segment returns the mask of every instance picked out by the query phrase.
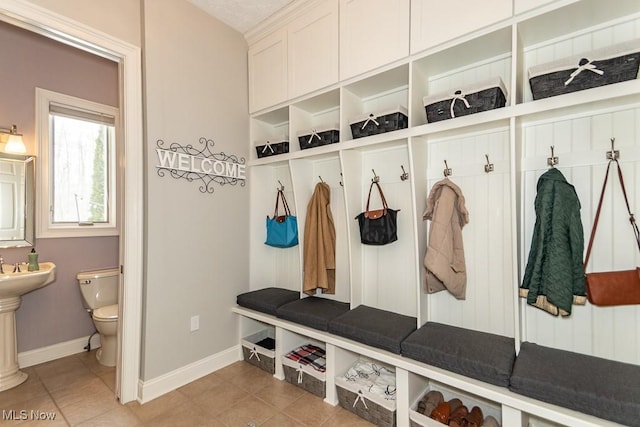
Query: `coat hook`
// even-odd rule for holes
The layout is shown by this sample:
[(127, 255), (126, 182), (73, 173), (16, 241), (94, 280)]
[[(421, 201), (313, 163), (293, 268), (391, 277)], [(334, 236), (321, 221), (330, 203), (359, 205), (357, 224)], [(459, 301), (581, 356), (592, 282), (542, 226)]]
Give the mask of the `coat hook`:
[(324, 181), (320, 175), (318, 175), (318, 177), (323, 184), (324, 182)]
[(278, 180), (278, 182), (280, 185), (280, 187), (278, 187), (279, 192), (280, 191), (284, 191), (284, 187), (285, 188), (283, 184), (282, 184), (280, 180)]
[(447, 160), (444, 160), (445, 168), (443, 171), (444, 176), (447, 177), (452, 175), (452, 169), (448, 167)]
[(619, 159), (619, 150), (614, 150), (615, 137), (611, 137), (613, 138), (610, 138), (611, 144), (611, 151), (607, 151), (606, 154), (606, 159), (609, 160), (615, 160)]
[(554, 146), (550, 146), (551, 152), (551, 157), (547, 158), (547, 165), (551, 167), (553, 167), (559, 163), (559, 161), (558, 157), (554, 155)]
[(485, 173), (489, 173), (494, 171), (494, 164), (490, 162), (488, 154), (485, 154), (486, 162), (485, 166), (484, 164), (484, 169)]
[(339, 184), (340, 186), (344, 186), (342, 179), (343, 175), (344, 174), (340, 173), (341, 179), (340, 178)]
[(374, 177), (372, 180), (372, 182), (376, 182), (375, 183), (379, 182), (379, 176), (377, 176), (374, 169), (372, 169), (372, 170)]
[(401, 168), (403, 172), (400, 176), (400, 178), (403, 182), (404, 181), (408, 180), (409, 176), (406, 172), (403, 165), (401, 165)]

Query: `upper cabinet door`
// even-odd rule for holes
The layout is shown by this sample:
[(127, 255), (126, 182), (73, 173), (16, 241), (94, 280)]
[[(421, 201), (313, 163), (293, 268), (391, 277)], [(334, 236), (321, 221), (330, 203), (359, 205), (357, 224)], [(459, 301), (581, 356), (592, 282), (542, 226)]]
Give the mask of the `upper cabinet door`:
[(280, 30), (269, 35), (252, 45), (249, 49), (248, 54), (250, 111), (254, 112), (287, 100), (287, 43), (285, 30)]
[(289, 97), (292, 98), (334, 84), (338, 82), (338, 0), (325, 0), (288, 25), (288, 45)]
[(409, 0), (340, 0), (340, 79), (346, 79), (403, 58), (409, 54), (409, 15), (410, 5)]
[(512, 16), (512, 0), (484, 0), (480, 2), (476, 0), (411, 0), (411, 53), (415, 53), (455, 38)]

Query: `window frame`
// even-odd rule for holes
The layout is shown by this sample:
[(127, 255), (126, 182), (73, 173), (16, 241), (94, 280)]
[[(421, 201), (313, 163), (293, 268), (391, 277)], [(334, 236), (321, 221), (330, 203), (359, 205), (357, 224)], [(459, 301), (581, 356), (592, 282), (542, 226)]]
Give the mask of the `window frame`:
[[(118, 170), (118, 158), (120, 151), (120, 113), (118, 108), (72, 96), (36, 87), (36, 106), (37, 176), (38, 190), (36, 194), (36, 238), (88, 237), (115, 236), (120, 234), (120, 180)], [(53, 223), (53, 216), (51, 211), (53, 200), (53, 180), (51, 175), (53, 171), (51, 154), (52, 144), (50, 137), (50, 103), (66, 106), (72, 109), (85, 110), (114, 117), (114, 131), (115, 141), (108, 149), (107, 160), (109, 187), (108, 204), (108, 214), (109, 222), (84, 225), (77, 223)]]

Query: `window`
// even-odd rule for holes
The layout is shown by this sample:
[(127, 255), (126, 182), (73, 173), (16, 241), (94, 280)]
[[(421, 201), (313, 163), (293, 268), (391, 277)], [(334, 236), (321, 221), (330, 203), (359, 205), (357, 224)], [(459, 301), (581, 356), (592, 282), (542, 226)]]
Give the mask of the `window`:
[(37, 88), (36, 93), (39, 152), (38, 159), (39, 179), (38, 206), (37, 237), (66, 237), (118, 235), (117, 211), (116, 144), (118, 110), (112, 107)]

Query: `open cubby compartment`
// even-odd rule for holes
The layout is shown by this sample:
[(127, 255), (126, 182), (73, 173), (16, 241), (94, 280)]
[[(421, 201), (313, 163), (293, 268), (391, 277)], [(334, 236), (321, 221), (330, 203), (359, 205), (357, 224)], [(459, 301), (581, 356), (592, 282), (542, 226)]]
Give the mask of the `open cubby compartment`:
[(462, 390), (433, 380), (419, 375), (409, 371), (408, 387), (409, 385), (409, 399), (410, 407), (409, 411), (410, 427), (441, 427), (444, 425), (429, 417), (430, 414), (423, 415), (417, 411), (418, 404), (424, 395), (430, 391), (439, 391), (443, 396), (445, 402), (455, 398), (460, 399), (465, 406), (470, 410), (476, 405), (482, 410), (484, 417), (492, 416), (502, 425), (502, 407), (500, 403), (492, 401), (481, 396), (474, 395)]
[(310, 366), (295, 362), (285, 357), (288, 353), (304, 345), (310, 344), (326, 350), (326, 343), (286, 329), (279, 329), (279, 340), (278, 344), (279, 354), (279, 362), (282, 368), (282, 378), (292, 384), (300, 387), (320, 397), (324, 398), (326, 394), (326, 372), (321, 372)]
[[(342, 88), (341, 131), (341, 141), (353, 140), (353, 136), (351, 131), (350, 122), (362, 116), (373, 114), (377, 115), (408, 108), (409, 65), (405, 64), (398, 67), (392, 68), (369, 77), (347, 84)], [(374, 137), (385, 138), (378, 135)]]
[[(603, 2), (599, 0), (582, 0), (520, 22), (517, 26), (517, 36), (518, 51), (522, 53), (521, 61), (518, 61), (520, 78), (518, 85), (524, 96), (522, 102), (531, 102), (533, 98), (529, 82), (528, 68), (554, 61), (635, 39), (640, 38), (640, 4), (635, 0), (618, 0), (614, 2)], [(587, 90), (591, 95), (584, 95), (585, 91), (562, 95), (566, 102), (590, 102), (585, 96), (611, 96), (617, 92), (622, 93), (628, 91), (630, 86), (635, 86), (633, 82), (624, 82)]]
[(340, 113), (340, 92), (338, 88), (330, 91), (299, 101), (291, 105), (290, 109), (291, 135), (291, 143), (295, 144), (298, 149), (300, 149), (299, 135), (313, 135), (314, 132), (320, 133), (334, 129), (339, 131)]
[[(268, 287), (275, 287), (300, 291), (301, 275), (300, 249), (299, 245), (289, 248), (277, 248), (265, 245), (266, 233), (266, 217), (273, 217), (277, 192), (280, 185), (284, 186), (284, 193), (292, 214), (297, 216), (295, 195), (292, 183), (289, 165), (287, 161), (265, 165), (255, 165), (249, 168), (251, 209), (249, 213), (251, 238), (250, 241), (250, 289), (253, 290)], [(284, 209), (280, 207), (281, 215)]]
[[(394, 367), (371, 358), (336, 346), (334, 363), (335, 369), (334, 373), (335, 389), (337, 396), (337, 403), (344, 408), (369, 421), (379, 426), (396, 426), (396, 395), (395, 390), (397, 381)], [(373, 367), (374, 371), (382, 372), (381, 376), (374, 376), (376, 385), (369, 390), (354, 381), (347, 380), (345, 376), (354, 365), (363, 363)], [(389, 383), (393, 383), (387, 388), (382, 386)]]
[[(634, 104), (611, 106), (605, 102), (591, 104), (591, 111), (576, 107), (557, 111), (553, 114), (541, 114), (521, 118), (517, 134), (522, 151), (519, 177), (521, 201), (520, 248), (520, 270), (524, 275), (536, 218), (534, 207), (538, 178), (548, 170), (547, 160), (551, 155), (550, 146), (554, 146), (554, 155), (559, 159), (556, 167), (574, 187), (580, 203), (585, 250), (589, 239), (607, 164), (606, 153), (611, 150), (610, 138), (615, 137), (615, 148), (620, 154), (620, 161), (628, 191), (630, 183), (637, 183), (640, 172), (640, 140), (637, 133), (640, 122), (640, 108), (637, 92)], [(520, 298), (523, 340), (537, 343), (543, 346), (582, 353), (636, 365), (640, 364), (640, 339), (630, 339), (630, 325), (635, 325), (640, 314), (640, 306), (599, 307), (589, 304), (572, 306), (572, 315), (561, 320), (539, 309), (527, 305), (525, 298)], [(613, 165), (589, 265), (587, 271), (610, 271), (631, 269), (640, 264), (640, 258), (630, 227), (626, 210)], [(638, 212), (638, 186), (635, 184), (635, 212)]]
[[(360, 304), (409, 316), (416, 317), (417, 268), (410, 264), (409, 260), (416, 260), (415, 249), (414, 210), (411, 181), (401, 179), (403, 165), (406, 171), (410, 171), (407, 144), (406, 140), (388, 142), (382, 146), (369, 146), (365, 148), (345, 150), (341, 152), (347, 205), (347, 217), (349, 233), (351, 280), (351, 305), (353, 309)], [(359, 228), (356, 216), (365, 211), (368, 193), (375, 172), (385, 196), (389, 208), (399, 210), (397, 218), (398, 232), (398, 240), (389, 244), (381, 246), (366, 245), (361, 243)], [(374, 185), (371, 195), (370, 210), (382, 208), (379, 193)]]
[(506, 105), (510, 105), (512, 97), (511, 83), (512, 57), (512, 27), (509, 26), (473, 39), (468, 40), (444, 50), (436, 52), (415, 60), (412, 64), (411, 91), (410, 126), (414, 127), (426, 124), (427, 120), (422, 97), (450, 92), (453, 94), (459, 87), (468, 86), (481, 83), (491, 79), (500, 78), (506, 87)]
[[(289, 107), (283, 107), (260, 114), (252, 117), (250, 121), (251, 130), (252, 144), (255, 147), (263, 145), (268, 141), (271, 143), (276, 143), (284, 141), (289, 141), (289, 148), (289, 152), (295, 151), (295, 145), (288, 140), (290, 136), (289, 129)], [(278, 156), (260, 159), (262, 162), (279, 161)], [(250, 154), (252, 160), (258, 159), (256, 151), (253, 147)]]
[(291, 167), (296, 197), (296, 210), (299, 214), (298, 218), (299, 236), (301, 248), (304, 248), (304, 234), (308, 204), (312, 197), (316, 186), (322, 179), (329, 186), (331, 191), (330, 202), (330, 208), (333, 219), (336, 236), (336, 269), (335, 273), (336, 283), (336, 294), (323, 294), (317, 291), (317, 296), (344, 302), (350, 301), (350, 290), (348, 235), (347, 222), (345, 206), (345, 198), (343, 188), (343, 179), (339, 155), (335, 153), (326, 153), (300, 159), (291, 160)]
[[(430, 321), (514, 338), (516, 328), (515, 292), (513, 284), (517, 277), (514, 236), (516, 202), (512, 186), (511, 144), (510, 140), (511, 128), (508, 119), (464, 129), (465, 133), (452, 131), (412, 138), (411, 145), (415, 173), (417, 233), (420, 264), (420, 308), (419, 325)], [(465, 199), (465, 205), (469, 215), (469, 223), (462, 228), (466, 273), (466, 293), (464, 301), (457, 299), (446, 290), (429, 294), (424, 294), (426, 270), (423, 263), (427, 248), (431, 221), (423, 219), (428, 197), (436, 183), (440, 183), (444, 178), (444, 169), (450, 169), (449, 180), (459, 188)], [(494, 169), (485, 173), (485, 168), (489, 163)]]
[[(272, 374), (275, 374), (275, 327), (271, 325), (248, 318), (242, 317), (241, 324), (242, 336), (241, 343), (244, 362), (245, 361)], [(265, 345), (263, 340), (272, 340), (273, 346)]]

